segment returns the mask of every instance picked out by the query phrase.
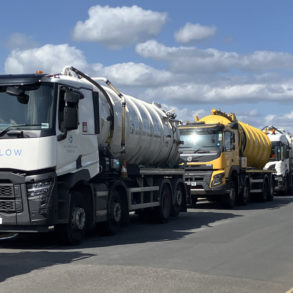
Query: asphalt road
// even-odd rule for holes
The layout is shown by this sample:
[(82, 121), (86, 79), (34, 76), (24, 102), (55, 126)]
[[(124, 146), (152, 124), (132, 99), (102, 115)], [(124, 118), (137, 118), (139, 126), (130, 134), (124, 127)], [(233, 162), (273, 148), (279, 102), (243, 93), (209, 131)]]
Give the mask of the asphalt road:
[(107, 237), (91, 235), (81, 245), (74, 247), (59, 246), (52, 234), (40, 235), (20, 236), (10, 240), (0, 240), (0, 293), (13, 292), (48, 292), (61, 293), (72, 292), (189, 292), (219, 293), (266, 292), (293, 292), (293, 197), (287, 197), (276, 197), (274, 202), (266, 203), (253, 203), (245, 207), (240, 207), (233, 210), (224, 210), (213, 204), (202, 202), (197, 209), (189, 209), (187, 213), (183, 213), (176, 219), (172, 219), (166, 224), (153, 224), (140, 221), (135, 215), (131, 219), (131, 223), (115, 236)]

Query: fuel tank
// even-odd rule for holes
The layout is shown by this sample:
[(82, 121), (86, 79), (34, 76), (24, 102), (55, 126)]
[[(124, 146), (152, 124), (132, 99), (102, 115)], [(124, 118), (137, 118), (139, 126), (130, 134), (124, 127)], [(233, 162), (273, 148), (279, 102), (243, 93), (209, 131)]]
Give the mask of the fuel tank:
[(241, 156), (247, 157), (247, 166), (262, 169), (269, 160), (271, 152), (271, 143), (269, 139), (266, 134), (262, 131), (252, 126), (237, 120), (235, 114), (232, 113), (228, 115), (218, 110), (212, 110), (213, 115), (209, 115), (199, 120), (208, 124), (220, 124), (227, 125), (231, 123), (238, 124), (237, 130), (238, 129), (240, 141), (240, 149), (239, 151)]
[[(100, 149), (105, 149), (109, 150), (113, 157), (125, 160), (129, 164), (133, 164), (157, 167), (171, 167), (176, 165), (179, 159), (179, 154), (178, 150), (180, 141), (180, 137), (176, 121), (172, 119), (157, 105), (148, 103), (128, 95), (123, 94), (122, 99), (117, 92), (106, 86), (102, 86), (103, 90), (99, 90), (100, 124), (100, 133), (98, 137)], [(123, 123), (123, 104), (125, 101), (125, 118)]]

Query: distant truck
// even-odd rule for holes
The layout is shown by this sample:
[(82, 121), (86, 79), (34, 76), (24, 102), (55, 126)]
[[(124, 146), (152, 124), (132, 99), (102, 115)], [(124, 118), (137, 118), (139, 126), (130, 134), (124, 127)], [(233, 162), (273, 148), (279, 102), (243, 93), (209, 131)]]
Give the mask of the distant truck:
[(273, 126), (266, 126), (263, 130), (272, 143), (272, 149), (271, 156), (269, 162), (265, 165), (264, 169), (270, 170), (274, 171), (273, 179), (274, 185), (274, 192), (277, 194), (287, 194), (292, 193), (293, 182), (292, 181), (293, 175), (292, 171), (293, 165), (293, 138), (290, 133), (282, 129), (279, 129)]
[(106, 78), (92, 78), (72, 67), (66, 67), (61, 74), (42, 74), (0, 75), (0, 232), (41, 232), (56, 231), (65, 242), (71, 244), (80, 242), (86, 231), (98, 224), (108, 233), (112, 234), (118, 231), (120, 225), (127, 223), (131, 211), (152, 216), (162, 223), (172, 216), (177, 216), (185, 206), (186, 188), (183, 180), (184, 170), (178, 167), (180, 138), (176, 120), (154, 105), (121, 93)]
[(194, 122), (183, 124), (179, 126), (180, 132), (180, 139), (184, 142), (180, 147), (181, 164), (185, 166), (185, 183), (189, 188), (191, 201), (194, 205), (199, 197), (203, 197), (215, 201), (220, 201), (228, 208), (233, 208), (236, 203), (246, 205), (250, 197), (258, 197), (261, 201), (273, 200), (273, 171), (262, 169), (269, 160), (271, 152), (271, 143), (268, 137), (260, 130), (237, 120), (235, 114), (232, 113), (228, 115), (220, 110), (212, 110), (212, 114)]

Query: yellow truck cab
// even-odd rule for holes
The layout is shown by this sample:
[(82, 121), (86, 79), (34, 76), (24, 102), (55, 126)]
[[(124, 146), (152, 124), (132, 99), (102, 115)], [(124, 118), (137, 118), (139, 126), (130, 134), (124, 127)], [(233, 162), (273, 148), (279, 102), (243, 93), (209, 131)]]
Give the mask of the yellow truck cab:
[(261, 169), (269, 159), (271, 151), (271, 144), (269, 140), (263, 132), (253, 127), (238, 121), (233, 113), (228, 115), (220, 110), (212, 110), (212, 115), (209, 115), (195, 122), (183, 124), (179, 126), (180, 134), (180, 138), (183, 143), (180, 148), (181, 165), (185, 166), (185, 183), (189, 187), (191, 200), (194, 205), (198, 197), (205, 197), (211, 200), (218, 200), (224, 203), (226, 207), (231, 208), (237, 203), (242, 204), (246, 204), (251, 194), (256, 194), (264, 200), (268, 200), (272, 199), (273, 194), (271, 186), (271, 171)]

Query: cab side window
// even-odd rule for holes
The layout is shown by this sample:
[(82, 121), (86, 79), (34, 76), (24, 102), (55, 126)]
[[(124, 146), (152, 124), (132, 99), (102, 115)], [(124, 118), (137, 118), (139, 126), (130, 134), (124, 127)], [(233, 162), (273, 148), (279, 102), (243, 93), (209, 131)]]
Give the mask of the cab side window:
[(224, 135), (224, 147), (226, 151), (230, 151), (232, 150), (232, 146), (231, 141), (232, 141), (231, 132), (225, 132)]
[(62, 132), (66, 131), (65, 130), (64, 121), (67, 120), (67, 125), (69, 120), (72, 122), (72, 125), (66, 126), (68, 130), (77, 129), (78, 123), (77, 111), (78, 107), (78, 103), (79, 99), (83, 98), (83, 95), (79, 91), (72, 89), (64, 87), (61, 87), (59, 93), (58, 115), (58, 120), (59, 130)]
[(60, 88), (59, 97), (58, 114), (58, 120), (59, 130), (63, 132), (64, 132), (63, 122), (64, 120), (64, 115), (65, 99), (64, 100), (65, 94), (65, 88)]

